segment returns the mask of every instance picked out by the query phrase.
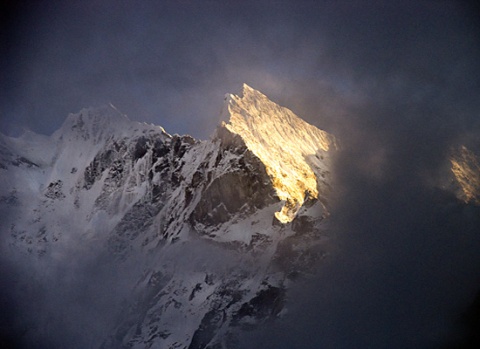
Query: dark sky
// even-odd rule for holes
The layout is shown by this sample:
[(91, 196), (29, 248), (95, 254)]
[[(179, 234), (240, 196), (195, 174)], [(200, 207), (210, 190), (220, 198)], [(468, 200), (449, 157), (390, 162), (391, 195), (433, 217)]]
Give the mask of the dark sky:
[(462, 205), (435, 186), (447, 171), (445, 158), (452, 147), (464, 143), (474, 148), (480, 145), (480, 11), (475, 2), (449, 1), (197, 1), (85, 1), (4, 2), (1, 50), (0, 132), (15, 135), (25, 128), (48, 135), (59, 127), (68, 113), (111, 102), (132, 119), (162, 125), (170, 133), (188, 133), (199, 138), (208, 138), (218, 122), (224, 94), (238, 91), (244, 81), (313, 124), (337, 135), (343, 147), (335, 159), (335, 192), (331, 200), (333, 241), (338, 245), (332, 258), (319, 268), (317, 276), (291, 293), (303, 301), (291, 305), (291, 319), (247, 338), (263, 348), (436, 348), (450, 336), (454, 322), (480, 289), (480, 215), (478, 208)]
[(460, 119), (472, 112), (471, 95), (478, 86), (476, 67), (479, 53), (478, 20), (475, 6), (458, 2), (406, 2), (393, 6), (391, 2), (335, 1), (157, 1), (86, 1), (4, 1), (2, 28), (0, 131), (17, 135), (24, 127), (47, 135), (59, 127), (68, 113), (87, 107), (112, 103), (132, 119), (160, 124), (171, 133), (188, 133), (200, 138), (208, 137), (216, 125), (224, 93), (239, 91), (242, 82), (246, 82), (320, 127), (334, 130), (344, 113), (357, 114), (355, 108), (366, 102), (414, 104), (429, 99), (434, 103), (445, 103), (445, 96), (463, 107), (450, 106), (448, 112)]

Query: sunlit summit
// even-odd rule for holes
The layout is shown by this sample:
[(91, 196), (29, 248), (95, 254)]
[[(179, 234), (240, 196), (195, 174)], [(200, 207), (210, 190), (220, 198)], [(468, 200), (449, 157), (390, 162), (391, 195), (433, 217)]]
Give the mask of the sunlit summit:
[(226, 108), (225, 112), (229, 112), (230, 120), (224, 125), (227, 129), (241, 137), (247, 146), (264, 164), (279, 198), (286, 202), (281, 211), (275, 213), (276, 218), (281, 222), (286, 223), (291, 221), (308, 196), (315, 198), (325, 194), (328, 188), (325, 180), (329, 173), (328, 165), (329, 151), (336, 148), (335, 137), (309, 124), (298, 117), (291, 111), (274, 103), (261, 93), (244, 84), (243, 89), (243, 96), (227, 95)]

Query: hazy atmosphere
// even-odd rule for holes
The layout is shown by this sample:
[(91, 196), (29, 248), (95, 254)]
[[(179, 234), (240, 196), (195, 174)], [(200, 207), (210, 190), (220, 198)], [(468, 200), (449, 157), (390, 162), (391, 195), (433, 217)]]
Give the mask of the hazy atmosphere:
[[(168, 133), (188, 134), (206, 140), (218, 125), (225, 93), (238, 93), (245, 82), (312, 124), (337, 136), (341, 148), (334, 160), (330, 223), (333, 247), (329, 256), (315, 267), (314, 275), (292, 287), (287, 317), (247, 334), (240, 344), (246, 348), (446, 348), (464, 335), (462, 317), (480, 290), (480, 208), (456, 203), (453, 195), (439, 189), (448, 170), (448, 155), (452, 148), (464, 144), (473, 149), (480, 149), (480, 13), (475, 1), (404, 1), (395, 5), (390, 1), (110, 1), (3, 1), (1, 19), (0, 132), (15, 137), (27, 130), (49, 135), (59, 128), (68, 114), (89, 107), (111, 103), (131, 119), (163, 126)], [(13, 291), (20, 274), (12, 265), (0, 264), (1, 322), (3, 328), (30, 299), (17, 299)], [(75, 287), (108, 275), (108, 263), (101, 271), (91, 267), (99, 261), (80, 268), (81, 280), (71, 281)], [(101, 285), (88, 291), (103, 310), (110, 307)], [(59, 303), (37, 305), (41, 311), (63, 306)]]

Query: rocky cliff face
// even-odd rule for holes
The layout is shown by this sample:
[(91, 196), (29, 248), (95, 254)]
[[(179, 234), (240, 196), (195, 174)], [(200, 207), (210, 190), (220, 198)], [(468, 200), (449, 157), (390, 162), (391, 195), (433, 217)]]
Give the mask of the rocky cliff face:
[(262, 94), (245, 85), (242, 96), (227, 95), (224, 119), (209, 141), (199, 141), (187, 136), (170, 135), (160, 127), (130, 121), (112, 106), (96, 109), (87, 109), (69, 116), (60, 130), (50, 137), (28, 134), (16, 139), (5, 137), (0, 138), (0, 203), (3, 220), (1, 227), (9, 258), (27, 266), (29, 276), (48, 293), (53, 288), (69, 290), (68, 277), (59, 278), (55, 271), (61, 268), (75, 281), (73, 285), (87, 288), (88, 276), (83, 265), (69, 270), (72, 260), (87, 255), (96, 269), (108, 268), (109, 287), (99, 286), (99, 292), (111, 293), (111, 314), (103, 318), (101, 326), (87, 316), (69, 325), (63, 320), (70, 317), (70, 309), (79, 309), (71, 299), (63, 311), (41, 308), (36, 324), (25, 334), (24, 343), (33, 343), (41, 337), (56, 346), (73, 345), (66, 339), (48, 337), (53, 328), (68, 328), (77, 348), (233, 348), (237, 333), (283, 314), (289, 283), (300, 274), (305, 273), (312, 262), (323, 257), (326, 234), (321, 220), (328, 214), (324, 203), (329, 189), (329, 155), (336, 147), (334, 137), (306, 123), (287, 109), (275, 104)]

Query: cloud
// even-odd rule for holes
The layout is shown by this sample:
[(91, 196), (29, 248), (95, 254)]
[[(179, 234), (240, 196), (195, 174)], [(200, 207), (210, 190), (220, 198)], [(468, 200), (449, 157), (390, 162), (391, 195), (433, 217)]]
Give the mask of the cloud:
[[(83, 1), (14, 7), (5, 25), (12, 40), (3, 48), (6, 59), (2, 62), (1, 132), (17, 133), (23, 126), (47, 134), (58, 128), (67, 114), (88, 106), (111, 102), (131, 118), (163, 125), (169, 133), (187, 133), (206, 139), (217, 125), (224, 93), (237, 92), (244, 81), (313, 124), (335, 134), (343, 145), (335, 162), (335, 190), (332, 199), (332, 243), (339, 246), (326, 263), (318, 266), (318, 276), (291, 291), (290, 316), (260, 333), (255, 332), (245, 337), (249, 348), (337, 347), (417, 347), (436, 345), (447, 339), (456, 317), (472, 299), (479, 286), (479, 209), (462, 205), (433, 185), (446, 169), (446, 156), (452, 147), (464, 142), (476, 143), (480, 132), (478, 63), (480, 59), (478, 8), (473, 3), (441, 2), (404, 2), (400, 5), (383, 2), (322, 2), (240, 4), (207, 2), (200, 6), (189, 2), (133, 3)], [(76, 279), (62, 286), (72, 290), (88, 281), (109, 280), (107, 272), (90, 270), (88, 266), (97, 265), (86, 257), (86, 268), (78, 273), (92, 279)], [(1, 278), (11, 280), (10, 268), (3, 269)], [(108, 309), (113, 303), (106, 302), (99, 309)], [(4, 304), (15, 295), (7, 292)], [(84, 297), (74, 292), (64, 297)], [(25, 299), (34, 299), (34, 292)]]
[[(469, 44), (475, 37), (463, 20), (456, 5), (448, 3), (438, 8), (425, 4), (387, 5), (379, 3), (367, 6), (362, 3), (350, 2), (346, 4), (304, 2), (297, 4), (264, 2), (259, 4), (217, 4), (211, 1), (200, 5), (171, 2), (143, 2), (142, 6), (132, 2), (119, 3), (87, 1), (24, 6), (18, 6), (6, 26), (10, 34), (2, 68), (5, 73), (5, 96), (2, 102), (2, 129), (6, 132), (14, 128), (27, 127), (42, 133), (50, 133), (58, 127), (69, 112), (75, 112), (84, 107), (111, 102), (133, 119), (161, 124), (172, 133), (190, 133), (197, 137), (207, 137), (215, 126), (224, 93), (237, 91), (246, 82), (297, 110), (300, 115), (312, 121), (320, 112), (332, 113), (331, 100), (346, 95), (341, 104), (349, 103), (349, 98), (375, 86), (382, 89), (400, 74), (412, 77), (413, 81), (422, 79), (415, 90), (429, 91), (428, 81), (448, 70), (455, 72), (463, 79), (462, 69), (471, 69), (475, 62), (468, 54)], [(272, 77), (277, 81), (273, 86)]]
[[(349, 7), (332, 18), (325, 28), (338, 31), (326, 34), (324, 64), (337, 74), (336, 79), (345, 81), (336, 86), (333, 106), (328, 114), (310, 120), (317, 125), (324, 125), (340, 139), (341, 149), (336, 158), (334, 167), (335, 181), (331, 199), (332, 213), (329, 225), (335, 249), (326, 264), (318, 265), (317, 277), (292, 288), (289, 315), (270, 327), (246, 336), (242, 345), (251, 348), (336, 348), (341, 347), (372, 348), (437, 347), (455, 339), (457, 321), (473, 300), (480, 285), (478, 250), (480, 246), (479, 208), (459, 204), (452, 195), (438, 188), (439, 179), (448, 174), (448, 155), (452, 147), (465, 142), (471, 142), (480, 135), (478, 94), (480, 85), (474, 62), (479, 58), (478, 27), (457, 5), (448, 2), (434, 8), (427, 3), (406, 6), (379, 6), (365, 9)], [(308, 108), (316, 105), (305, 103), (303, 107), (307, 115), (314, 115)], [(334, 28), (336, 22), (346, 24)], [(310, 88), (306, 88), (304, 96), (308, 96)]]

